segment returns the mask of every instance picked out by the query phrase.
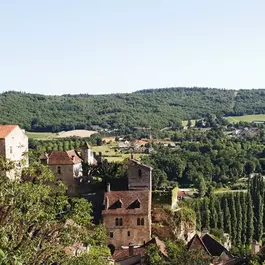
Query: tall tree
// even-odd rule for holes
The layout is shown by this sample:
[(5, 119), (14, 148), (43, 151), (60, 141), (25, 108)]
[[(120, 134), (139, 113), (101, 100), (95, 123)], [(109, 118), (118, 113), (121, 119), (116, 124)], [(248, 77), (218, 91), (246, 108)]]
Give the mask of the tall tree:
[(246, 235), (247, 231), (246, 233), (247, 223), (247, 211), (246, 198), (246, 194), (243, 192), (241, 192), (240, 195), (240, 201), (242, 212), (242, 226), (241, 241), (244, 246), (246, 243)]
[(246, 199), (247, 207), (247, 213), (246, 230), (246, 244), (248, 244), (248, 245), (252, 242), (254, 233), (254, 225), (253, 221), (254, 217), (253, 206), (252, 200), (250, 192), (248, 192), (247, 195), (247, 201)]
[(231, 223), (233, 224), (232, 227), (231, 231), (232, 243), (236, 243), (237, 233), (237, 226), (236, 228), (237, 220), (237, 216), (236, 212), (235, 203), (234, 195), (232, 193), (229, 198), (229, 206), (231, 210)]
[(241, 245), (242, 243), (242, 237), (241, 239), (242, 233), (242, 207), (240, 199), (240, 194), (237, 194), (235, 198), (236, 215), (237, 218), (236, 229), (237, 230), (236, 237), (235, 241), (237, 245)]
[(224, 231), (230, 235), (231, 235), (231, 217), (230, 210), (228, 204), (227, 198), (225, 198), (224, 201), (224, 208), (223, 206), (224, 212)]

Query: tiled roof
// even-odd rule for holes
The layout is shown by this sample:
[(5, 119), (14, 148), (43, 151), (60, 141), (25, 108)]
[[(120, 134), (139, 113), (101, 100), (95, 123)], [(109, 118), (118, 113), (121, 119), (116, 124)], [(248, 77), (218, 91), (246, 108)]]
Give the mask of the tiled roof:
[(216, 240), (209, 235), (210, 234), (205, 234), (202, 238), (202, 240), (204, 244), (208, 250), (211, 255), (214, 256), (219, 256), (224, 252), (228, 254), (229, 253), (227, 249)]
[(129, 162), (130, 163), (136, 164), (143, 167), (149, 168), (150, 170), (154, 169), (152, 167), (141, 163), (140, 161), (134, 159), (130, 159)]
[(209, 251), (201, 239), (196, 233), (193, 238), (189, 241), (188, 245), (188, 249), (195, 250), (201, 250), (205, 252), (206, 254), (211, 255)]
[(0, 125), (0, 139), (4, 139), (19, 125)]
[[(119, 250), (115, 250), (112, 257), (116, 262), (123, 260), (130, 257), (129, 253), (129, 249), (117, 249)], [(133, 252), (133, 256), (137, 256), (140, 255), (141, 257), (145, 256), (147, 251), (146, 248), (142, 247), (138, 247), (140, 248), (134, 248)]]
[[(162, 241), (157, 237), (156, 237), (154, 238), (153, 238), (145, 244), (143, 246), (134, 248), (133, 251), (133, 256), (138, 256), (139, 254), (142, 258), (143, 257), (145, 256), (147, 252), (147, 247), (151, 244), (153, 244), (157, 245), (157, 246), (163, 255), (167, 257), (169, 255), (167, 255), (165, 243)], [(116, 262), (119, 261), (123, 260), (129, 257), (129, 250), (128, 248), (126, 249), (121, 249), (115, 250), (112, 257)]]
[(144, 246), (146, 247), (150, 245), (150, 244), (154, 244), (157, 245), (157, 246), (161, 252), (164, 256), (168, 257), (168, 256), (165, 243), (157, 237), (152, 238), (149, 242), (147, 242)]
[(81, 163), (82, 160), (81, 159), (76, 153), (74, 150), (69, 150), (71, 151), (52, 151), (50, 155), (49, 154), (48, 163), (50, 165), (71, 165)]
[[(106, 192), (104, 196), (104, 202), (108, 199), (109, 208), (102, 211), (103, 216), (104, 215), (115, 214), (146, 214), (150, 213), (151, 209), (151, 195), (150, 191), (146, 190), (141, 190), (135, 191), (137, 190), (128, 190), (126, 191), (114, 191)], [(140, 208), (134, 208), (130, 206), (138, 199), (140, 202)], [(121, 208), (117, 208), (113, 207), (118, 200), (122, 200), (122, 204)]]

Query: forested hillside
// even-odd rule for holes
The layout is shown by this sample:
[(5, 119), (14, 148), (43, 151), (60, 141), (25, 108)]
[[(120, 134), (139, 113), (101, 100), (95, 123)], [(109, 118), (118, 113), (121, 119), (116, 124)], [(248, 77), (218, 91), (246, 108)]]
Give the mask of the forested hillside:
[(218, 115), (234, 114), (237, 115), (242, 114), (265, 113), (265, 90), (241, 90), (237, 93), (233, 90), (201, 88), (169, 88), (167, 89), (156, 89), (144, 90), (128, 94), (90, 95), (86, 94), (74, 95), (49, 96), (16, 92), (7, 92), (0, 94), (0, 123), (14, 123), (18, 124), (27, 130), (38, 131), (57, 131), (81, 128), (88, 128), (92, 125), (99, 125), (105, 128), (120, 128), (118, 129), (131, 128), (137, 126), (151, 126), (155, 128), (161, 128), (169, 126), (178, 126), (181, 120), (194, 119), (200, 118), (209, 112)]

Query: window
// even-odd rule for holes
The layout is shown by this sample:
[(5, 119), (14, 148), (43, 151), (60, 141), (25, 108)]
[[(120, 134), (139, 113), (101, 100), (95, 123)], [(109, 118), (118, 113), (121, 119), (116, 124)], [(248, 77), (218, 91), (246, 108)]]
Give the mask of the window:
[(114, 233), (111, 231), (110, 230), (109, 237), (112, 238), (114, 237)]
[(12, 146), (10, 146), (10, 154), (12, 154), (13, 153)]
[(144, 218), (139, 219), (141, 218), (137, 218), (137, 226), (143, 226), (144, 224)]
[(115, 221), (115, 225), (118, 226), (123, 226), (123, 219), (121, 218), (116, 218)]
[(60, 174), (61, 174), (61, 167), (59, 165), (57, 168), (57, 173)]
[(127, 232), (128, 237), (130, 237), (130, 231)]
[(140, 168), (138, 171), (138, 175), (141, 179), (142, 175), (142, 170)]

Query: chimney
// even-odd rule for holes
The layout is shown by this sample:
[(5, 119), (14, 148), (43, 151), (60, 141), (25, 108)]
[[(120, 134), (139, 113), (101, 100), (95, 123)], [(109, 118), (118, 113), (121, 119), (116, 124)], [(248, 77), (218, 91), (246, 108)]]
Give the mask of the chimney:
[(129, 256), (133, 256), (134, 254), (134, 247), (132, 243), (129, 243)]
[(108, 192), (112, 191), (110, 189), (110, 183), (107, 183), (107, 192)]
[(99, 152), (99, 156), (101, 159), (102, 156), (102, 152)]
[(96, 157), (96, 152), (93, 152), (93, 157)]
[(251, 251), (252, 255), (256, 255), (260, 250), (260, 246), (258, 242), (255, 240), (253, 240), (251, 246)]

